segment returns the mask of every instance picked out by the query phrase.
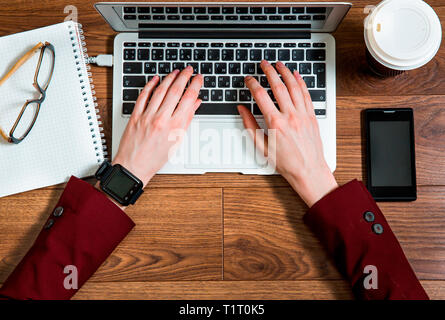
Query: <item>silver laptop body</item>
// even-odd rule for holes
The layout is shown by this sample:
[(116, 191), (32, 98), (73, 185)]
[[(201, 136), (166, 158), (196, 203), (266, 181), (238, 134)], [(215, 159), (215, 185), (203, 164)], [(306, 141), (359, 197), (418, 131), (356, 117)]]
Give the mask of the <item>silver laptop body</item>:
[(236, 104), (243, 104), (250, 108), (262, 128), (265, 128), (264, 119), (243, 82), (244, 76), (249, 75), (256, 77), (274, 99), (264, 75), (258, 65), (262, 58), (272, 63), (279, 60), (286, 64), (290, 69), (297, 69), (307, 83), (319, 123), (326, 161), (333, 172), (336, 167), (336, 93), (335, 40), (331, 34), (338, 26), (351, 7), (351, 3), (329, 2), (247, 2), (240, 3), (172, 2), (164, 3), (158, 2), (134, 3), (105, 2), (95, 4), (95, 8), (118, 34), (114, 41), (112, 157), (116, 154), (124, 130), (139, 92), (149, 78), (158, 73), (162, 77), (177, 68), (182, 69), (189, 64), (205, 77), (200, 96), (203, 102), (193, 120), (181, 146), (159, 173), (174, 174), (200, 174), (208, 172), (238, 172), (246, 174), (272, 174), (276, 172), (255, 149), (236, 109)]

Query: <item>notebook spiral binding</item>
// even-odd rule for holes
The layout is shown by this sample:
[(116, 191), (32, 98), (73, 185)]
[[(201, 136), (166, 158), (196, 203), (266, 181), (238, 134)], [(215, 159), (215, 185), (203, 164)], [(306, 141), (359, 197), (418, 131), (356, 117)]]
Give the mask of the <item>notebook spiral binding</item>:
[[(70, 38), (72, 42), (73, 52), (77, 68), (83, 99), (89, 124), (94, 149), (96, 152), (97, 162), (101, 163), (109, 158), (107, 158), (108, 153), (103, 131), (102, 122), (100, 118), (97, 100), (95, 94), (94, 87), (90, 65), (87, 63), (88, 57), (85, 39), (83, 32), (82, 25), (79, 23), (75, 23), (76, 28), (73, 28), (71, 24), (68, 25)], [(88, 84), (91, 88), (92, 97), (88, 97), (88, 91), (84, 90)], [(76, 36), (81, 46), (80, 53), (77, 43)], [(98, 130), (97, 132), (94, 120), (94, 116), (96, 119)], [(85, 66), (85, 70), (83, 70), (83, 66)], [(93, 105), (90, 104), (92, 100)]]

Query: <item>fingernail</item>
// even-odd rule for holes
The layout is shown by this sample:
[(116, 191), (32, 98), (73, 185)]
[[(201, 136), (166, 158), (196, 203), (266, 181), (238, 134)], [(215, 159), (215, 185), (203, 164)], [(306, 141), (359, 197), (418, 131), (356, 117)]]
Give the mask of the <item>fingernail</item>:
[(189, 67), (188, 65), (186, 69), (191, 70), (193, 70), (193, 67), (189, 65)]
[(270, 63), (266, 60), (262, 60), (261, 63), (265, 65), (270, 65)]
[(175, 74), (178, 74), (179, 73), (179, 69), (177, 69), (173, 70), (174, 75)]
[(240, 105), (237, 105), (237, 109), (240, 114), (242, 114), (244, 112), (243, 107), (242, 109)]
[(253, 80), (252, 76), (246, 76), (244, 80), (247, 81), (251, 80), (252, 78)]
[(280, 61), (279, 60), (276, 64), (277, 67), (280, 68), (284, 67), (284, 64)]
[(302, 78), (298, 71), (296, 70), (295, 69), (294, 73), (297, 78), (298, 79), (302, 79)]

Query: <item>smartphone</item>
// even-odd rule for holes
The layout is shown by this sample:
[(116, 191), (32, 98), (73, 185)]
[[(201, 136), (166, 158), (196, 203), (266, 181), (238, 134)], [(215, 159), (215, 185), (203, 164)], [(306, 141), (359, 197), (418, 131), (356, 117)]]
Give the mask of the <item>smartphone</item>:
[(367, 187), (373, 197), (377, 201), (414, 201), (417, 197), (415, 160), (414, 123), (413, 111), (410, 107), (401, 109), (370, 109), (364, 110), (364, 132), (366, 143), (366, 154), (365, 159), (366, 163)]

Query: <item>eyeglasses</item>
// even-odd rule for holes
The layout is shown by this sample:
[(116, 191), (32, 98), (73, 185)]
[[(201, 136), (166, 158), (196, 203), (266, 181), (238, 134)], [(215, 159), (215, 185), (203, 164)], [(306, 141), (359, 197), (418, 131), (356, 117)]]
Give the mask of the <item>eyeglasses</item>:
[[(33, 85), (40, 95), (41, 96), (37, 99), (26, 100), (17, 118), (8, 135), (0, 128), (0, 134), (8, 143), (18, 144), (27, 136), (33, 127), (37, 119), (40, 109), (40, 108), (46, 97), (46, 92), (52, 78), (55, 64), (55, 50), (52, 44), (45, 42), (44, 44), (40, 42), (29, 51), (15, 63), (15, 64), (1, 80), (0, 78), (0, 86), (29, 59), (37, 52), (40, 50), (40, 55), (35, 72)], [(44, 67), (42, 71), (41, 70), (42, 64)]]

